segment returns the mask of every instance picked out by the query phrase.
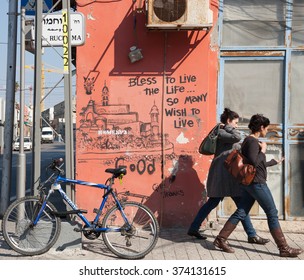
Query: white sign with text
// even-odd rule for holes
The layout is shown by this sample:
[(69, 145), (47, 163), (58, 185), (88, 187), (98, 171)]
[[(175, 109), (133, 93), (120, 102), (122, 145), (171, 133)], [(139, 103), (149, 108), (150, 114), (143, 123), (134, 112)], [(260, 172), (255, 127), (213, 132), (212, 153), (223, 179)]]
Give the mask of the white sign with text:
[[(63, 46), (63, 24), (62, 13), (51, 13), (43, 17), (42, 26), (42, 47), (52, 47)], [(70, 13), (70, 42), (71, 46), (77, 46), (85, 44), (85, 23), (83, 13)]]

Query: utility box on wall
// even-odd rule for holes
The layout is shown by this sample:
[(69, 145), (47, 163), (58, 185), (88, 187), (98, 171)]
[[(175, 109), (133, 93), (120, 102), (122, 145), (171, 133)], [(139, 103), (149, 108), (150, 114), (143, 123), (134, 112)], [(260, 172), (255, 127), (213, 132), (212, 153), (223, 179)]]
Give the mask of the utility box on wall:
[(209, 7), (209, 0), (166, 0), (168, 1), (160, 0), (148, 0), (147, 3), (148, 16), (147, 21), (147, 29), (158, 30), (197, 30), (208, 29), (212, 27), (213, 19), (213, 14)]

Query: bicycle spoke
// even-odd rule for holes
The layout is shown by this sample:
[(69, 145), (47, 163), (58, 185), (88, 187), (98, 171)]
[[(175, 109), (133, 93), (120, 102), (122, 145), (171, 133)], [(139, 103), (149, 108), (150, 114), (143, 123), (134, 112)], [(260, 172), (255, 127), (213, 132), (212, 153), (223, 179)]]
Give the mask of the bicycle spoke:
[[(103, 221), (103, 227), (110, 228), (108, 232), (103, 233), (103, 239), (108, 248), (115, 254), (120, 257), (130, 259), (136, 259), (144, 257), (147, 254), (154, 248), (158, 238), (159, 227), (156, 219), (149, 209), (138, 203), (132, 202), (127, 202), (123, 204), (124, 213), (129, 223), (126, 224), (118, 208), (114, 207), (107, 213)], [(112, 227), (120, 227), (120, 231), (119, 233), (111, 231)]]
[(24, 197), (11, 204), (7, 210), (3, 218), (2, 225), (3, 236), (10, 247), (21, 254), (30, 255), (42, 254), (51, 248), (58, 238), (60, 231), (60, 219), (51, 214), (51, 213), (57, 209), (50, 203), (45, 208), (37, 224), (34, 227), (33, 220), (35, 219), (40, 207), (39, 200), (37, 197)]

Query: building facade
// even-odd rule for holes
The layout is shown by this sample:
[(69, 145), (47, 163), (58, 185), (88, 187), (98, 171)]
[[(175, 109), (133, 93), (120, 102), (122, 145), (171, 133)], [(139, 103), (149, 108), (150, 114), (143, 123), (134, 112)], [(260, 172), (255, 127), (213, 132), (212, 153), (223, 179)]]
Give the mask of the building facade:
[[(76, 167), (76, 178), (100, 182), (107, 178), (103, 171), (108, 167), (126, 166), (127, 172), (122, 185), (116, 185), (118, 192), (130, 191), (140, 197), (156, 214), (162, 226), (188, 226), (200, 207), (206, 200), (205, 184), (212, 157), (199, 155), (198, 148), (201, 140), (217, 122), (224, 108), (228, 107), (240, 114), (240, 128), (246, 135), (249, 118), (252, 114), (261, 113), (270, 118), (272, 125), (266, 140), (268, 145), (267, 158), (279, 158), (285, 155), (285, 164), (269, 169), (268, 182), (279, 210), (279, 219), (304, 219), (303, 179), (301, 175), (303, 148), (303, 124), (300, 107), (304, 95), (301, 91), (303, 81), (304, 11), (304, 1), (263, 0), (247, 1), (234, 0), (206, 1), (185, 0), (177, 1), (150, 0), (140, 1), (90, 2), (78, 0), (77, 12), (83, 13), (86, 19), (86, 40), (84, 45), (77, 48)], [(76, 190), (76, 201), (79, 206), (90, 211), (99, 206), (95, 197), (101, 194), (97, 191), (80, 186)], [(236, 208), (227, 197), (217, 209), (217, 216), (226, 217)], [(265, 215), (258, 205), (253, 205), (252, 217), (264, 219)]]
[[(63, 101), (45, 110), (41, 113), (41, 127), (51, 127), (53, 130), (55, 135), (55, 139), (59, 141), (65, 141), (65, 102)], [(73, 127), (75, 131), (76, 119), (76, 98), (74, 95), (72, 98), (72, 117)]]

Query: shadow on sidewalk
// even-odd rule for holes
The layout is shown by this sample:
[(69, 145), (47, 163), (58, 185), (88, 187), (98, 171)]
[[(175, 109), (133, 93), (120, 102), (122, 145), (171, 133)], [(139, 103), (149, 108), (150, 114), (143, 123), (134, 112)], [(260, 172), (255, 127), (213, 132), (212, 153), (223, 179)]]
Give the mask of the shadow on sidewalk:
[[(194, 237), (187, 235), (187, 229), (183, 229), (179, 228), (175, 229), (169, 228), (171, 229), (163, 229), (160, 233), (160, 238), (165, 241), (163, 245), (168, 247), (168, 250), (179, 247), (178, 243), (191, 247), (189, 244), (195, 244), (198, 250), (206, 250), (210, 251), (211, 255), (216, 254), (220, 252), (227, 256), (227, 254), (214, 246), (213, 242), (215, 238), (218, 233), (218, 230), (208, 229), (204, 231), (200, 231), (208, 238), (205, 240), (200, 240)], [(250, 244), (247, 241), (247, 237), (242, 231), (236, 230), (234, 234), (229, 238), (229, 243), (234, 249), (239, 250), (245, 251), (245, 254), (257, 254), (266, 256), (271, 256), (274, 254), (269, 251), (268, 247), (262, 245)], [(228, 254), (228, 255), (232, 256), (234, 254)], [(276, 255), (279, 256), (278, 252)], [(165, 248), (162, 249), (165, 250)]]
[(0, 233), (0, 259), (13, 258), (18, 259), (16, 258), (21, 259), (25, 257), (25, 256), (19, 254), (10, 248), (6, 242), (5, 241), (3, 237), (2, 230)]

